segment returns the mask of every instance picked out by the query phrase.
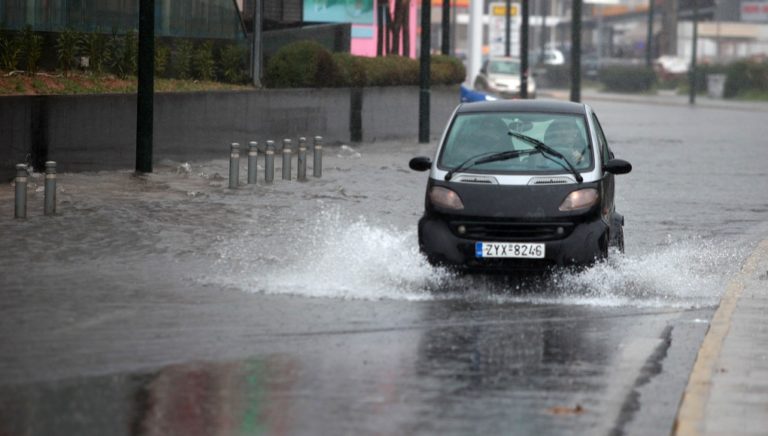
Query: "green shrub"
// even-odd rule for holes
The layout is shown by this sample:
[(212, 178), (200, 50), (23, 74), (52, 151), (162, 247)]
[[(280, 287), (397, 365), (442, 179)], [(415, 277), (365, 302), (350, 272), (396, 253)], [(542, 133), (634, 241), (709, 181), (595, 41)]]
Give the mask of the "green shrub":
[(56, 43), (56, 49), (59, 68), (61, 68), (66, 76), (70, 70), (76, 66), (76, 57), (81, 53), (81, 35), (71, 29), (66, 29), (59, 34)]
[(215, 75), (215, 64), (213, 56), (213, 43), (209, 41), (200, 45), (194, 52), (192, 60), (195, 78), (206, 81), (210, 81), (214, 79)]
[(4, 70), (11, 71), (16, 69), (19, 62), (22, 51), (22, 46), (20, 38), (4, 33), (0, 35), (0, 68)]
[(340, 81), (340, 72), (330, 52), (317, 42), (311, 41), (299, 41), (287, 45), (279, 49), (268, 61), (264, 78), (266, 86), (275, 88), (286, 87), (329, 87), (336, 86)]
[(100, 74), (104, 72), (104, 69), (109, 60), (109, 50), (107, 36), (108, 35), (102, 34), (98, 28), (92, 33), (90, 33), (83, 36), (82, 46), (83, 46), (85, 55), (89, 56), (89, 68), (95, 73)]
[(231, 83), (241, 83), (245, 81), (247, 77), (245, 73), (245, 65), (247, 57), (247, 50), (245, 47), (233, 44), (229, 44), (222, 48), (220, 52), (221, 73), (225, 81)]
[(154, 65), (155, 75), (159, 76), (163, 76), (167, 70), (168, 61), (170, 54), (170, 49), (158, 39), (156, 37), (154, 44)]
[(186, 40), (184, 40), (178, 43), (176, 52), (174, 56), (174, 63), (176, 67), (176, 74), (179, 79), (185, 80), (190, 78), (192, 74), (192, 63), (194, 48), (191, 42)]
[(137, 70), (138, 56), (138, 40), (136, 31), (132, 30), (128, 31), (125, 35), (121, 37), (113, 30), (112, 37), (108, 44), (109, 62), (109, 66), (112, 72), (123, 79), (129, 75), (135, 75)]
[(600, 82), (604, 85), (606, 90), (620, 92), (642, 92), (652, 90), (656, 82), (656, 73), (651, 67), (639, 66), (615, 65), (603, 67), (600, 71), (599, 76)]
[(430, 75), (432, 84), (441, 85), (445, 85), (460, 84), (465, 80), (466, 72), (464, 65), (460, 60), (454, 57), (442, 55), (433, 55), (431, 58)]
[[(727, 71), (727, 67), (723, 65), (698, 65), (696, 69), (694, 80), (695, 88), (697, 93), (706, 93), (708, 89), (708, 81), (707, 76), (711, 74), (725, 74)], [(685, 78), (690, 81), (689, 77)]]
[(354, 87), (362, 87), (366, 85), (367, 81), (367, 73), (365, 64), (360, 57), (351, 55), (348, 53), (335, 53), (332, 55), (335, 63), (339, 71), (340, 77), (339, 86)]
[(27, 73), (31, 75), (37, 72), (39, 61), (41, 57), (43, 40), (42, 36), (37, 34), (33, 31), (31, 26), (27, 25), (22, 33), (21, 38), (22, 55)]
[(367, 86), (398, 86), (417, 85), (419, 82), (419, 63), (415, 59), (394, 55), (375, 58), (361, 58), (366, 69), (367, 79)]
[(768, 92), (768, 63), (764, 62), (744, 61), (740, 61), (729, 65), (726, 70), (727, 75), (725, 84), (724, 93), (724, 98), (731, 98), (744, 95), (765, 93)]

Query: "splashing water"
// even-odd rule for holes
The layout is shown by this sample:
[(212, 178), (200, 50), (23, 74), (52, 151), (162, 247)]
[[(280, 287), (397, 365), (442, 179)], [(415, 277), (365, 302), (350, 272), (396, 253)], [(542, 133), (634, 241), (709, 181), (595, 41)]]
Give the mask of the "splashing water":
[[(675, 241), (669, 239), (656, 249), (643, 253), (628, 255), (613, 253), (609, 260), (581, 270), (560, 270), (543, 277), (521, 279), (478, 275), (460, 275), (429, 265), (418, 251), (415, 232), (371, 224), (363, 217), (351, 218), (338, 211), (325, 211), (293, 240), (284, 258), (264, 256), (264, 245), (246, 238), (223, 252), (231, 267), (224, 275), (213, 280), (218, 284), (227, 284), (250, 292), (336, 298), (377, 300), (382, 299), (411, 300), (456, 299), (503, 303), (559, 304), (605, 306), (662, 307), (702, 307), (716, 305), (730, 275), (735, 272), (744, 253), (733, 244), (697, 238)], [(270, 266), (256, 275), (245, 264), (259, 258)], [(231, 262), (232, 258), (242, 257), (243, 263)]]

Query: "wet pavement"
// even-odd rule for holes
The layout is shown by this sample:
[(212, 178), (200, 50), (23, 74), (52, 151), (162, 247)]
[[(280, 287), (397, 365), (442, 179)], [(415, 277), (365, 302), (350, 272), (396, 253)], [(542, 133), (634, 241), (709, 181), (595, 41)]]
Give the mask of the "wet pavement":
[(42, 217), (42, 191), (30, 195), (29, 220), (13, 221), (12, 187), (0, 186), (0, 289), (0, 434), (400, 434), (533, 433), (552, 434), (669, 433), (698, 348), (724, 288), (756, 243), (767, 235), (768, 194), (765, 190), (768, 126), (758, 112), (595, 101), (594, 105), (617, 156), (633, 162), (634, 172), (617, 178), (617, 206), (626, 217), (627, 253), (588, 270), (525, 280), (458, 276), (428, 266), (416, 251), (415, 224), (422, 210), (426, 175), (407, 170), (409, 157), (432, 153), (435, 146), (388, 142), (328, 149), (323, 179), (227, 190), (226, 148), (218, 162), (161, 162), (154, 174), (138, 178), (127, 172), (60, 175), (59, 216)]

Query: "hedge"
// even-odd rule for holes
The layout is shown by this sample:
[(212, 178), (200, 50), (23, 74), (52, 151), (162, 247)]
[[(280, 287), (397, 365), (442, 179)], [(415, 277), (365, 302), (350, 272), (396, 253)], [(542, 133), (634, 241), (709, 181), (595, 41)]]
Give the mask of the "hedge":
[(599, 79), (607, 91), (626, 92), (642, 92), (652, 90), (657, 80), (655, 71), (651, 68), (643, 66), (615, 65), (613, 66), (606, 66), (601, 69), (599, 73)]
[(740, 61), (730, 65), (725, 69), (727, 74), (724, 91), (724, 98), (730, 98), (736, 97), (751, 92), (768, 92), (768, 62)]
[[(274, 56), (267, 61), (264, 82), (268, 87), (278, 88), (291, 87), (346, 87), (419, 85), (419, 61), (411, 58), (391, 55), (383, 57), (368, 57), (354, 56), (347, 53), (331, 53), (320, 44), (310, 41), (299, 41), (285, 46), (276, 52)], [(431, 57), (430, 72), (431, 84), (458, 84), (464, 81), (466, 72), (462, 62), (453, 57), (436, 55)]]

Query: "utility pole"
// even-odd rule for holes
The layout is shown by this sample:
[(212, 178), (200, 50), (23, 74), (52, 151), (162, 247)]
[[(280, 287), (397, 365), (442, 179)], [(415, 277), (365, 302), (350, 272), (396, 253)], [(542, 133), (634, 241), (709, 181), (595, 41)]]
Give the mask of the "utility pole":
[(695, 104), (696, 92), (696, 79), (697, 57), (698, 22), (698, 0), (693, 0), (693, 30), (692, 53), (691, 65), (689, 75), (689, 102), (691, 105)]
[(521, 29), (520, 57), (521, 63), (520, 94), (520, 98), (524, 99), (528, 99), (528, 62), (529, 40), (529, 16), (530, 12), (529, 5), (529, 0), (521, 0), (521, 12), (522, 16)]
[(430, 134), (430, 57), (431, 11), (431, 0), (422, 0), (421, 19), (421, 37), (420, 60), (420, 78), (419, 111), (419, 143), (428, 143)]
[(506, 5), (505, 16), (505, 56), (511, 56), (511, 0), (506, 0), (505, 7)]
[(137, 98), (136, 160), (135, 167), (136, 173), (151, 173), (153, 169), (153, 105), (154, 83), (154, 0), (140, 0), (139, 7), (138, 87)]
[(653, 39), (654, 13), (654, 6), (655, 0), (649, 0), (648, 13), (647, 35), (646, 48), (646, 67), (650, 68), (652, 65)]
[(469, 33), (468, 37), (469, 41), (468, 59), (469, 71), (467, 71), (467, 77), (469, 81), (469, 86), (472, 87), (475, 77), (481, 68), (482, 60), (483, 17), (484, 6), (484, 2), (479, 0), (474, 0), (469, 2), (470, 11), (469, 26)]
[(443, 0), (442, 9), (442, 16), (441, 53), (444, 55), (450, 55), (451, 28), (451, 14), (450, 16), (451, 9), (450, 4), (450, 0)]
[(572, 42), (571, 49), (571, 87), (570, 100), (573, 102), (581, 102), (581, 44), (582, 0), (573, 0), (572, 7), (572, 21), (571, 26), (572, 34), (571, 38)]
[(262, 0), (253, 0), (253, 20), (252, 29), (251, 52), (251, 57), (252, 63), (251, 68), (252, 82), (255, 88), (261, 88), (262, 54)]

